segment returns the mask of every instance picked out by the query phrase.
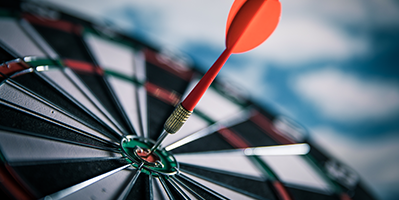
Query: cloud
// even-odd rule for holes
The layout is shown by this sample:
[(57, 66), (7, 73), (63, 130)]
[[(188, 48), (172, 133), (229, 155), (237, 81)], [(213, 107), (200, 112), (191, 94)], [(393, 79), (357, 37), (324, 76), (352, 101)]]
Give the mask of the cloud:
[[(340, 61), (352, 58), (356, 56), (366, 56), (371, 50), (367, 33), (373, 27), (389, 26), (394, 24), (398, 25), (399, 11), (398, 3), (393, 0), (375, 0), (367, 1), (359, 0), (347, 1), (343, 0), (325, 1), (305, 0), (301, 1), (291, 0), (281, 0), (282, 6), (282, 17), (279, 25), (275, 32), (263, 45), (248, 53), (269, 62), (273, 62), (282, 67), (288, 67), (303, 66), (309, 63), (322, 60), (333, 61)], [(74, 1), (56, 2), (63, 5), (99, 18), (111, 20), (123, 28), (136, 32), (141, 32), (156, 44), (173, 47), (184, 51), (185, 46), (195, 41), (199, 41), (223, 50), (224, 44), (226, 19), (231, 5), (234, 1), (215, 1), (211, 0), (193, 1), (178, 0), (172, 1), (149, 0), (145, 1), (121, 0), (110, 2), (103, 1), (95, 4), (88, 0), (83, 0), (78, 3)], [(123, 13), (130, 8), (131, 13)], [(90, 6), (79, 6), (83, 4), (90, 4)], [(352, 29), (356, 29), (355, 34)]]
[(368, 53), (368, 42), (362, 37), (358, 37), (349, 34), (342, 29), (332, 26), (317, 18), (308, 18), (304, 17), (286, 18), (283, 17), (278, 27), (271, 37), (262, 45), (257, 49), (253, 50), (253, 54), (255, 54), (259, 57), (263, 57), (266, 61), (275, 63), (282, 67), (289, 67), (302, 66), (312, 62), (316, 62), (321, 60), (326, 61), (341, 61), (346, 60), (355, 56), (361, 56)]
[(246, 57), (244, 60), (246, 61), (244, 65), (235, 66), (228, 66), (230, 65), (234, 65), (234, 63), (228, 62), (224, 68), (222, 72), (225, 77), (229, 80), (234, 80), (235, 84), (239, 86), (242, 90), (243, 94), (247, 95), (251, 97), (251, 99), (261, 99), (264, 101), (273, 97), (275, 93), (273, 89), (269, 85), (265, 83), (265, 77), (268, 69), (266, 65), (260, 61), (256, 59), (251, 59), (251, 57)]
[(362, 179), (380, 197), (377, 199), (392, 199), (399, 194), (397, 190), (399, 186), (399, 156), (397, 153), (399, 150), (398, 141), (399, 143), (399, 131), (389, 134), (389, 132), (382, 137), (367, 139), (353, 139), (349, 137), (344, 137), (350, 133), (341, 133), (329, 127), (317, 127), (312, 129), (311, 128), (312, 137), (315, 142), (341, 161), (357, 171)]
[(292, 87), (297, 94), (308, 102), (312, 104), (325, 116), (333, 120), (340, 121), (355, 122), (365, 120), (384, 120), (399, 113), (399, 84), (385, 80), (374, 80), (366, 81), (355, 75), (345, 73), (336, 69), (327, 69), (311, 72), (298, 76), (292, 83)]

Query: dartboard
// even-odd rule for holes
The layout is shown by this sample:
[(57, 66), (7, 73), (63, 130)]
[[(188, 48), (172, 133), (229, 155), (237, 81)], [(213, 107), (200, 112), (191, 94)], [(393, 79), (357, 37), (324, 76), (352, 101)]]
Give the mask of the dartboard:
[[(305, 128), (287, 117), (270, 112), (254, 103), (238, 88), (227, 82), (216, 79), (181, 130), (176, 134), (167, 136), (157, 151), (150, 157), (140, 160), (142, 151), (151, 147), (162, 132), (165, 121), (179, 103), (203, 75), (185, 56), (167, 51), (125, 35), (105, 25), (92, 22), (74, 14), (69, 14), (58, 8), (27, 2), (12, 2), (2, 5), (0, 12), (0, 113), (0, 175), (1, 199), (197, 199), (373, 199), (355, 171), (330, 156), (308, 138)], [(259, 147), (293, 145), (306, 142), (311, 149), (307, 155), (256, 155), (244, 150)]]

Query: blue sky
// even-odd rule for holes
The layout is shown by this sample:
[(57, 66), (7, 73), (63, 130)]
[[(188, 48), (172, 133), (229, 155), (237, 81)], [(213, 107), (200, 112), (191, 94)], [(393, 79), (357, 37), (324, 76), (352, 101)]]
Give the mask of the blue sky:
[[(234, 55), (230, 58), (221, 72), (220, 77), (229, 80), (234, 80), (235, 84), (248, 90), (250, 96), (263, 105), (277, 112), (291, 117), (306, 127), (309, 131), (310, 137), (342, 161), (356, 170), (380, 199), (395, 199), (399, 194), (399, 98), (399, 2), (392, 0), (337, 0), (331, 1), (309, 0), (282, 0), (282, 15), (280, 23), (273, 35), (262, 45), (250, 52)], [(207, 70), (224, 49), (225, 24), (232, 0), (218, 1), (211, 0), (191, 1), (177, 0), (171, 1), (151, 0), (141, 1), (129, 0), (107, 1), (101, 0), (93, 4), (89, 0), (77, 1), (60, 2), (97, 20), (107, 20), (127, 33), (135, 36), (154, 44), (180, 51), (189, 55), (203, 70)]]

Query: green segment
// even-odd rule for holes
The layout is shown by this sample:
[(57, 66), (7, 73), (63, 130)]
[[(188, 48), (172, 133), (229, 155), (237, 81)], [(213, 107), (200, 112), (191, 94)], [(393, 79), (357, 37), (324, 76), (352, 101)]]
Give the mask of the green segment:
[[(30, 65), (35, 67), (38, 66), (62, 66), (62, 64), (61, 60), (56, 60), (41, 58), (31, 57), (28, 57), (24, 58), (24, 61)], [(30, 59), (27, 59), (28, 58)]]
[(140, 82), (140, 81), (133, 77), (127, 76), (123, 74), (113, 71), (109, 70), (104, 70), (105, 74), (121, 79), (132, 83), (136, 85), (144, 85), (144, 82)]
[[(177, 173), (178, 164), (174, 157), (166, 151), (157, 149), (153, 153), (159, 157), (160, 161), (164, 166), (157, 166), (145, 163), (141, 171), (149, 175), (158, 176), (159, 174), (170, 175)], [(135, 137), (130, 137), (130, 139), (124, 139), (121, 145), (124, 151), (128, 156), (127, 160), (136, 168), (138, 168), (142, 162), (140, 158), (133, 152), (138, 147), (145, 149), (150, 149), (154, 144), (143, 138)]]

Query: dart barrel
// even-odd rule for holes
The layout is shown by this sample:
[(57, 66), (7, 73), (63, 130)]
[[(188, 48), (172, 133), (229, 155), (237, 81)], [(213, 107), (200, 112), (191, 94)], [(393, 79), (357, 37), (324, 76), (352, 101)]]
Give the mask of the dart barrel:
[(192, 113), (192, 111), (189, 111), (184, 108), (180, 103), (175, 109), (168, 119), (166, 121), (164, 125), (164, 127), (165, 131), (171, 134), (173, 134), (180, 130), (180, 129), (188, 119)]

